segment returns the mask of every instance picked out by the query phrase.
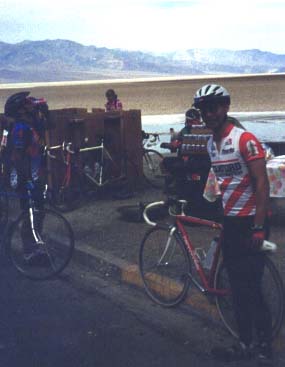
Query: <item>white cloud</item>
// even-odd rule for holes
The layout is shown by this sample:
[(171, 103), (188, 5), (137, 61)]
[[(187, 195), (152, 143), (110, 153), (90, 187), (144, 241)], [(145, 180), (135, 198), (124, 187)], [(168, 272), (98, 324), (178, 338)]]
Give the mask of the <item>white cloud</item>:
[(285, 48), (283, 41), (285, 34), (285, 24), (284, 20), (285, 4), (284, 0), (241, 0), (237, 1), (221, 0), (197, 0), (187, 1), (139, 0), (135, 1), (127, 0), (79, 0), (44, 1), (24, 0), (1, 0), (0, 7), (0, 40), (8, 42), (19, 42), (25, 39), (33, 40), (63, 38), (73, 40), (88, 45), (103, 46), (113, 48), (160, 51), (193, 48), (205, 48), (212, 47), (216, 48), (239, 49), (259, 48), (265, 50), (285, 54)]

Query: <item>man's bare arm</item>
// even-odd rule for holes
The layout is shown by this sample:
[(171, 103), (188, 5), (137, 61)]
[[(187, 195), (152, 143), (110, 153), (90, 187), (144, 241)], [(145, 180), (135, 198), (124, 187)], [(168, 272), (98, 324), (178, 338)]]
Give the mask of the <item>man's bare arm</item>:
[(267, 174), (266, 169), (266, 163), (264, 159), (259, 159), (248, 162), (248, 166), (251, 178), (252, 178), (253, 182), (254, 189), (256, 193), (256, 212), (254, 224), (259, 225), (263, 225), (266, 216), (269, 208), (269, 183)]

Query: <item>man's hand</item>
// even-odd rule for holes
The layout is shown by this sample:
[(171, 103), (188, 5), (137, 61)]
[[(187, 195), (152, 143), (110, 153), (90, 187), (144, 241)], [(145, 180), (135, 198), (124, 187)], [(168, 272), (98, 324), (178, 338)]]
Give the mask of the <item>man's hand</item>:
[(261, 249), (263, 242), (265, 239), (265, 231), (263, 227), (264, 226), (253, 226), (252, 229), (252, 235), (251, 239), (250, 244), (251, 249), (255, 251), (259, 251)]
[(176, 148), (175, 149), (179, 148), (181, 144), (182, 144), (180, 140), (175, 140), (171, 142), (171, 143), (172, 148)]

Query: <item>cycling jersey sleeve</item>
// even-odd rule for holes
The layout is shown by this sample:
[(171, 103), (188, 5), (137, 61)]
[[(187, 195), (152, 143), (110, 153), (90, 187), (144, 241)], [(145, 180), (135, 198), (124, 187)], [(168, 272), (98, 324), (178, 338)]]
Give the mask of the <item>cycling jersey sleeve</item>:
[(246, 162), (252, 161), (258, 159), (265, 158), (265, 154), (260, 142), (258, 140), (252, 133), (248, 132), (244, 132), (241, 136), (240, 138), (239, 145), (240, 151), (242, 156)]

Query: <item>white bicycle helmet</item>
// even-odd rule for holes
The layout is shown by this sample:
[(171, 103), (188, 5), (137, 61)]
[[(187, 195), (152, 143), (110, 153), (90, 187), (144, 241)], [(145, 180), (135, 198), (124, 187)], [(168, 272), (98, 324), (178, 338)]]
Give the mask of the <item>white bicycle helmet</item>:
[(203, 104), (210, 102), (216, 102), (220, 101), (225, 103), (226, 104), (230, 104), (230, 96), (227, 90), (222, 86), (214, 84), (207, 84), (200, 88), (196, 93), (194, 97), (194, 106), (199, 109)]

